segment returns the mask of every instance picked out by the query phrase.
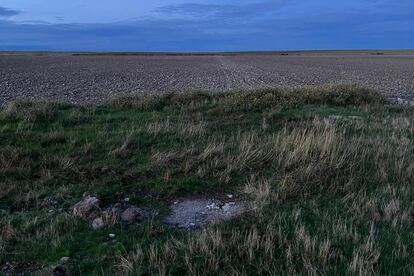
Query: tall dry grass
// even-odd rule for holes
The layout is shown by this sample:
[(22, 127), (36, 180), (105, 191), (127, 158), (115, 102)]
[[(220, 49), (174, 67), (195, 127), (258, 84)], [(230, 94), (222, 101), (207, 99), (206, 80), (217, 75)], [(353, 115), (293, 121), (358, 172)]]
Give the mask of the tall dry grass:
[[(199, 176), (211, 175), (219, 178), (224, 182), (228, 182), (238, 175), (257, 175), (270, 174), (273, 185), (279, 192), (278, 196), (285, 198), (292, 196), (313, 194), (321, 192), (326, 193), (343, 193), (385, 184), (391, 179), (397, 179), (404, 184), (414, 177), (412, 159), (412, 144), (408, 143), (409, 139), (406, 126), (395, 131), (395, 119), (391, 119), (381, 126), (383, 132), (385, 126), (395, 132), (395, 136), (388, 139), (383, 139), (382, 134), (367, 133), (352, 134), (349, 128), (345, 128), (338, 122), (316, 118), (312, 121), (300, 124), (293, 128), (287, 126), (278, 132), (269, 134), (260, 134), (255, 131), (238, 132), (229, 137), (211, 137), (202, 149), (182, 152), (178, 151), (155, 152), (152, 160), (156, 160), (157, 167), (168, 167), (174, 164), (190, 161), (191, 168), (184, 173), (193, 173)], [(357, 125), (358, 121), (348, 123)], [(183, 165), (184, 169), (190, 165)]]
[(210, 104), (214, 104), (223, 109), (229, 111), (254, 111), (278, 107), (290, 107), (305, 104), (326, 104), (340, 106), (356, 105), (354, 106), (382, 104), (386, 101), (384, 96), (376, 91), (366, 88), (351, 84), (331, 84), (333, 85), (313, 86), (287, 87), (279, 87), (248, 90), (232, 91), (224, 93), (215, 93), (199, 91), (180, 93), (175, 92), (169, 93), (145, 93), (117, 96), (108, 101), (109, 106), (120, 108), (130, 108), (149, 111), (154, 110), (162, 110), (166, 108), (176, 107), (189, 107)]
[(58, 110), (64, 108), (68, 107), (69, 105), (61, 103), (46, 101), (33, 101), (23, 99), (10, 102), (2, 112), (2, 114), (8, 118), (12, 118), (22, 120), (28, 122), (47, 122), (52, 120), (56, 118)]

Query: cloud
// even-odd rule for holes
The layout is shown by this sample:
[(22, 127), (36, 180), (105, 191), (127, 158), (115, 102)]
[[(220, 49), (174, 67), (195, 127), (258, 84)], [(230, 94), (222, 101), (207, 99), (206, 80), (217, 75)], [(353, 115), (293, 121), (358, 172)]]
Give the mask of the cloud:
[[(166, 6), (156, 9), (155, 16), (115, 23), (61, 24), (22, 23), (0, 20), (0, 50), (112, 51), (216, 51), (263, 50), (336, 49), (385, 48), (414, 48), (414, 24), (411, 13), (414, 3), (404, 0), (396, 4), (388, 0), (370, 0), (363, 3), (367, 4), (353, 9), (356, 0), (352, 0), (344, 6), (334, 6), (323, 9), (298, 9), (305, 0), (291, 0), (274, 2), (264, 1), (239, 5), (233, 4), (197, 4), (191, 3), (172, 6)], [(322, 0), (312, 0), (317, 2)]]
[(162, 6), (154, 10), (155, 14), (157, 14), (168, 17), (181, 17), (185, 16), (192, 17), (199, 20), (204, 18), (215, 19), (227, 19), (236, 20), (254, 18), (260, 16), (265, 16), (276, 12), (288, 2), (287, 0), (276, 0), (274, 1), (262, 1), (254, 3), (246, 4), (207, 4), (189, 3), (177, 5), (172, 5)]
[(6, 8), (4, 7), (0, 7), (0, 17), (8, 17), (20, 14), (20, 11), (15, 10)]
[(172, 14), (179, 15), (186, 15), (197, 16), (203, 14), (214, 14), (220, 11), (225, 6), (219, 5), (198, 4), (194, 3), (186, 3), (188, 4), (162, 6), (153, 10), (157, 13), (159, 13), (165, 15), (174, 15)]

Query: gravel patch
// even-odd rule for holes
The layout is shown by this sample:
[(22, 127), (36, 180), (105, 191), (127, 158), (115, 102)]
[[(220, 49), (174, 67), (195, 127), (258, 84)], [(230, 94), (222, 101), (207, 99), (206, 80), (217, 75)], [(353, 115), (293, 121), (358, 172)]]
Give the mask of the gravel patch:
[(36, 55), (22, 54), (20, 55), (0, 55), (0, 105), (21, 97), (61, 100), (77, 104), (88, 104), (101, 103), (111, 96), (126, 93), (138, 93), (144, 91), (183, 91), (191, 89), (226, 90), (281, 85), (315, 85), (339, 82), (348, 82), (360, 84), (377, 89), (390, 97), (399, 97), (409, 101), (414, 100), (414, 55), (407, 55), (336, 54), (324, 55), (306, 54), (282, 56), (278, 55), (195, 56), (73, 56), (69, 54), (54, 54)]
[(221, 200), (209, 198), (203, 198), (199, 199), (188, 199), (174, 202), (170, 207), (172, 213), (164, 219), (166, 223), (174, 227), (186, 229), (190, 230), (205, 227), (210, 224), (213, 224), (236, 217), (246, 211), (247, 207), (247, 202), (231, 200)]

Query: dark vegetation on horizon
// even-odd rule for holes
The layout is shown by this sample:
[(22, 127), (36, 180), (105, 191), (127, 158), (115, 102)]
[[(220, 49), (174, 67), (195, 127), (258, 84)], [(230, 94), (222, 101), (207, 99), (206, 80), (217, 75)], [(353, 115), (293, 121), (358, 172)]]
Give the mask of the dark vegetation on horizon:
[(169, 52), (157, 51), (153, 52), (149, 51), (0, 51), (0, 55), (9, 54), (29, 54), (38, 55), (61, 54), (69, 54), (73, 56), (226, 56), (249, 55), (280, 55), (284, 56), (293, 55), (301, 55), (312, 54), (316, 55), (321, 54), (342, 54), (346, 55), (349, 54), (387, 55), (410, 54), (414, 54), (414, 49), (361, 49), (359, 50), (283, 50), (271, 51), (273, 50), (265, 51), (211, 51), (205, 52), (201, 51), (175, 52)]

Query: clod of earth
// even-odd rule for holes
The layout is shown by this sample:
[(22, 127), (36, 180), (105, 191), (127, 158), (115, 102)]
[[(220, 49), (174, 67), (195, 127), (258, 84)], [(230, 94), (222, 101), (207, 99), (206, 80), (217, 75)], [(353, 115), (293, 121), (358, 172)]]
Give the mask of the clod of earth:
[(75, 204), (72, 209), (73, 210), (73, 214), (78, 217), (89, 220), (90, 219), (94, 216), (96, 212), (99, 212), (99, 204), (100, 202), (98, 198), (94, 197), (92, 197), (88, 195), (88, 196), (84, 197), (81, 201)]
[(139, 208), (135, 206), (131, 206), (122, 212), (121, 217), (122, 220), (128, 223), (132, 223), (138, 221), (138, 222), (150, 217), (156, 213), (151, 210), (146, 208)]
[(72, 207), (73, 214), (89, 222), (94, 230), (102, 229), (107, 225), (117, 223), (120, 219), (124, 222), (129, 223), (140, 222), (145, 219), (149, 218), (158, 214), (157, 212), (149, 208), (139, 207), (125, 203), (118, 203), (114, 204), (103, 210), (99, 207), (100, 200), (95, 197), (87, 196)]
[(248, 210), (248, 203), (244, 201), (225, 201), (208, 198), (201, 199), (188, 199), (181, 201), (176, 201), (170, 206), (171, 214), (165, 218), (165, 222), (171, 226), (186, 229), (194, 229), (206, 227), (207, 225), (216, 223), (233, 218)]

